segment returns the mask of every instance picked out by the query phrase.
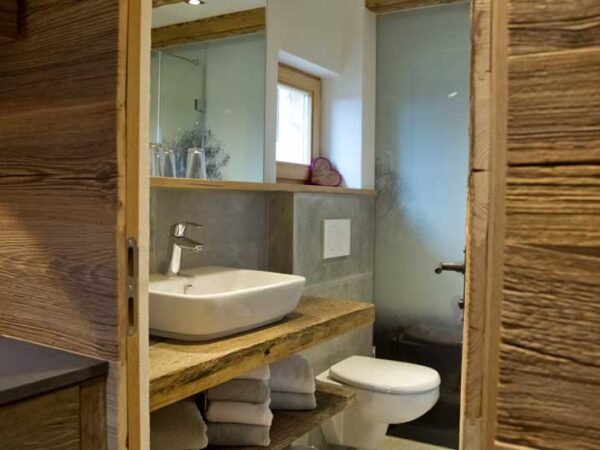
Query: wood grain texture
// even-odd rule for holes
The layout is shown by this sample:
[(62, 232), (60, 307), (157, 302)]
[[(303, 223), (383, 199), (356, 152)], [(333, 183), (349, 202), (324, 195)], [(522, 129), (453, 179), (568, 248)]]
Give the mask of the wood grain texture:
[(378, 14), (389, 13), (405, 10), (449, 4), (464, 2), (464, 0), (366, 0), (366, 7), (373, 12)]
[(111, 364), (108, 397), (111, 443), (112, 448), (124, 447), (127, 430), (122, 417), (127, 409), (123, 374), (125, 357), (125, 330), (122, 326), (123, 296), (124, 285), (118, 274), (124, 253), (124, 198), (121, 187), (124, 179), (124, 152), (119, 140), (124, 128), (126, 61), (127, 2), (99, 0), (24, 0), (22, 4), (21, 35), (14, 43), (0, 46), (0, 78), (8, 82), (0, 83), (0, 273), (3, 295), (0, 313), (0, 333), (108, 360)]
[[(148, 311), (149, 239), (149, 159), (148, 150), (150, 95), (151, 5), (146, 0), (130, 0), (128, 11), (127, 43), (126, 116), (126, 136), (122, 137), (122, 146), (126, 147), (122, 153), (126, 155), (126, 172), (125, 197), (126, 207), (125, 239), (133, 239), (137, 245), (137, 260), (127, 284), (133, 287), (131, 306), (135, 310), (124, 317), (134, 316), (135, 327), (127, 322), (127, 394), (128, 446), (129, 450), (149, 448), (149, 384), (148, 380), (149, 316)], [(127, 255), (128, 260), (134, 255)]]
[(600, 305), (597, 301), (600, 297), (600, 250), (592, 256), (515, 244), (507, 245), (505, 268), (506, 273), (503, 304), (500, 383), (498, 397), (498, 437), (503, 442), (543, 449), (597, 449), (600, 441), (600, 425), (597, 414), (600, 409)]
[(10, 43), (16, 39), (18, 35), (18, 0), (0, 0), (0, 44)]
[(80, 385), (80, 430), (81, 450), (105, 450), (107, 446), (106, 398), (106, 377), (86, 381)]
[(2, 450), (80, 450), (80, 417), (79, 410), (80, 404), (79, 385), (71, 387), (12, 404), (0, 408), (0, 442)]
[(313, 298), (303, 298), (296, 311), (282, 322), (228, 338), (202, 343), (181, 342), (165, 340), (151, 342), (150, 353), (150, 409), (155, 410), (198, 393), (254, 369), (279, 360), (324, 341), (374, 322), (374, 305), (358, 302)]
[(509, 18), (510, 42), (510, 53), (514, 55), (557, 51), (590, 47), (600, 45), (600, 3), (595, 0), (578, 0), (574, 1), (554, 0), (512, 0)]
[[(332, 417), (342, 411), (353, 402), (355, 398), (355, 394), (349, 390), (341, 389), (334, 390), (324, 385), (319, 385), (316, 392), (317, 408), (312, 411), (274, 411), (274, 417), (270, 432), (271, 444), (267, 447), (231, 447), (231, 449), (240, 450), (257, 450), (261, 449), (265, 450), (282, 450), (286, 448), (295, 441), (319, 426), (323, 421)], [(223, 448), (216, 446), (208, 446), (208, 450), (218, 450)]]
[(559, 54), (544, 54), (510, 59), (510, 100), (508, 161), (510, 165), (561, 163), (600, 163), (600, 80), (600, 47), (587, 50), (583, 49)]
[(202, 19), (153, 29), (152, 32), (152, 47), (158, 48), (181, 44), (219, 39), (251, 33), (264, 31), (266, 24), (266, 8), (256, 8)]
[(507, 159), (495, 169), (505, 180), (503, 193), (505, 233), (502, 253), (493, 260), (493, 271), (502, 274), (502, 288), (492, 303), (502, 321), (493, 338), (487, 369), (498, 374), (497, 389), (491, 389), (487, 406), (493, 423), (493, 448), (558, 450), (574, 448), (587, 450), (600, 448), (600, 427), (597, 417), (600, 404), (600, 280), (600, 124), (598, 88), (598, 6), (589, 2), (539, 2), (512, 0), (507, 4), (509, 16), (496, 16), (508, 29), (508, 42), (500, 39), (497, 44), (503, 54), (495, 66), (507, 69), (507, 103), (498, 112), (506, 111), (509, 119), (505, 129), (506, 147), (494, 148), (494, 153)]
[(483, 448), (483, 391), (485, 372), (485, 347), (487, 283), (490, 187), (490, 167), (492, 122), (491, 93), (491, 40), (492, 4), (490, 0), (473, 0), (471, 4), (471, 110), (468, 202), (466, 245), (465, 300), (464, 330), (463, 339), (464, 345), (462, 366), (460, 448), (476, 450)]
[(377, 191), (369, 189), (359, 189), (340, 187), (334, 187), (311, 185), (276, 183), (241, 182), (214, 180), (157, 177), (152, 177), (149, 185), (153, 188), (186, 189), (213, 190), (248, 191), (259, 192), (295, 192), (314, 193), (376, 196)]

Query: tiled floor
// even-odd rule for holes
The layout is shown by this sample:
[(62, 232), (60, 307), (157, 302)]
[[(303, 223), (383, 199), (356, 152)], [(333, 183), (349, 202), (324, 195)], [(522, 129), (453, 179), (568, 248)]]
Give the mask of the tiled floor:
[(411, 441), (399, 438), (388, 436), (385, 440), (380, 450), (446, 450), (445, 448), (423, 443), (419, 442)]

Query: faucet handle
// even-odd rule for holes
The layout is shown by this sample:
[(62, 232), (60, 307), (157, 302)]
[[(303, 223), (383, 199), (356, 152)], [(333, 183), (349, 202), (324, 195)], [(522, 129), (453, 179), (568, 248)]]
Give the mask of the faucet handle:
[(198, 229), (202, 229), (202, 225), (194, 223), (188, 222), (179, 222), (181, 223), (176, 223), (171, 226), (171, 235), (174, 237), (184, 237), (187, 227), (193, 227)]

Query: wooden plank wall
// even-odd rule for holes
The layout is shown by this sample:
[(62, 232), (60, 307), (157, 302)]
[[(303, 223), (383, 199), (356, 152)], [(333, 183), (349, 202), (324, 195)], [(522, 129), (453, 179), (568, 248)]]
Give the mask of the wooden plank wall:
[(27, 0), (22, 3), (21, 33), (18, 41), (0, 46), (0, 285), (2, 289), (0, 313), (0, 333), (108, 360), (111, 365), (108, 390), (110, 448), (124, 448), (126, 435), (125, 349), (124, 285), (118, 281), (118, 263), (125, 260), (123, 183), (125, 158), (122, 144), (124, 109), (126, 2), (111, 0)]
[(18, 35), (18, 0), (0, 0), (0, 44), (14, 41)]
[(497, 16), (499, 39), (496, 44), (504, 46), (496, 61), (498, 69), (506, 71), (507, 110), (497, 109), (494, 114), (506, 115), (505, 146), (493, 147), (505, 161), (500, 170), (504, 171), (504, 238), (502, 254), (493, 261), (503, 275), (502, 289), (493, 301), (501, 310), (501, 323), (488, 366), (498, 377), (497, 392), (490, 396), (489, 411), (494, 423), (495, 449), (600, 449), (600, 277), (600, 25), (600, 4), (595, 0), (566, 1), (562, 0), (509, 0)]

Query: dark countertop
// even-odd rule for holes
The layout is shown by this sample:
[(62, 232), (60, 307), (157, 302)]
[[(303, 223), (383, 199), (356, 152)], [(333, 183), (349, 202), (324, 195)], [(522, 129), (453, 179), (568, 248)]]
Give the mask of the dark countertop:
[(17, 401), (88, 380), (97, 377), (106, 375), (108, 370), (108, 362), (87, 357), (2, 336), (0, 336), (0, 406)]

